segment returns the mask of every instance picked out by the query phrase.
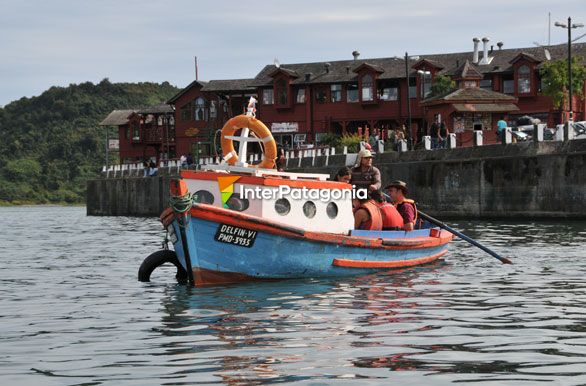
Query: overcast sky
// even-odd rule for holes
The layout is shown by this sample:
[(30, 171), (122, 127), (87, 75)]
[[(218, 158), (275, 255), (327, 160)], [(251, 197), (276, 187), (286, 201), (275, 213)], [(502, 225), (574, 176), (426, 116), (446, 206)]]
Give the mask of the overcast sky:
[[(553, 26), (553, 21), (565, 21), (569, 15), (577, 22), (586, 23), (586, 0), (495, 0), (489, 1), (451, 0), (356, 0), (352, 1), (330, 0), (258, 1), (198, 0), (158, 1), (145, 0), (0, 0), (0, 107), (21, 97), (38, 95), (53, 85), (66, 86), (71, 83), (90, 81), (95, 83), (106, 77), (113, 82), (167, 81), (182, 88), (194, 79), (194, 55), (199, 59), (199, 80), (243, 78), (252, 77), (266, 64), (272, 64), (275, 58), (284, 63), (351, 59), (352, 50), (359, 50), (362, 58), (401, 56), (406, 51), (415, 55), (450, 52), (471, 51), (473, 37), (489, 36), (492, 45), (503, 40), (505, 48), (532, 46), (535, 40), (546, 45), (548, 36), (548, 11), (552, 18), (551, 43), (555, 44), (567, 41), (567, 31)], [(575, 37), (586, 32), (586, 28), (574, 30)]]

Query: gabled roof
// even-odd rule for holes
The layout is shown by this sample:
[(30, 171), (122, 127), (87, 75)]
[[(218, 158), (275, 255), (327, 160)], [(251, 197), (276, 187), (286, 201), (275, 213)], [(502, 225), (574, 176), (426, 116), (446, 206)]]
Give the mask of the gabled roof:
[(423, 58), (416, 62), (411, 68), (418, 69), (425, 67), (432, 67), (440, 70), (444, 68), (441, 64), (433, 60), (425, 58)]
[(202, 91), (209, 92), (245, 92), (256, 91), (256, 89), (253, 85), (254, 79), (252, 78), (247, 78), (245, 79), (239, 79), (217, 80), (210, 80), (202, 89)]
[(465, 63), (458, 68), (454, 72), (454, 77), (457, 79), (483, 79), (483, 74), (478, 70), (476, 66), (472, 64), (466, 59)]
[(525, 59), (532, 62), (536, 63), (540, 63), (541, 61), (536, 58), (532, 55), (528, 53), (524, 52), (521, 52), (513, 58), (509, 63), (512, 64), (522, 59)]
[(161, 103), (161, 104), (149, 106), (142, 108), (137, 111), (138, 114), (160, 114), (173, 113), (174, 111), (173, 106), (170, 105), (166, 103)]
[[(357, 80), (357, 74), (351, 70), (365, 64), (375, 66), (384, 71), (380, 74), (379, 79), (394, 79), (405, 78), (405, 60), (401, 57), (330, 61), (329, 72), (325, 71), (325, 62), (282, 64), (281, 66), (295, 72), (300, 75), (291, 83), (296, 84), (319, 83), (353, 82)], [(538, 66), (547, 61), (544, 54), (544, 49), (540, 47), (528, 47), (497, 50), (488, 53), (492, 59), (489, 65), (474, 65), (476, 70), (483, 75), (493, 73), (512, 72), (512, 66), (510, 62), (521, 52), (530, 55), (540, 62)], [(423, 59), (443, 68), (437, 74), (452, 74), (467, 61), (472, 61), (473, 51), (467, 52), (425, 55), (421, 55), (408, 61), (408, 68), (409, 76), (416, 76), (416, 71), (411, 67)], [(273, 65), (267, 65), (259, 72), (255, 78), (254, 84), (260, 87), (272, 85), (273, 79), (269, 75), (277, 68)], [(548, 47), (552, 60), (563, 59), (567, 58), (567, 44), (560, 44)], [(571, 48), (576, 56), (586, 57), (586, 43), (574, 43)], [(310, 80), (306, 81), (304, 76), (309, 73), (311, 74)]]
[(192, 82), (187, 86), (180, 91), (174, 96), (167, 101), (168, 104), (172, 104), (178, 99), (182, 96), (193, 87), (196, 86), (204, 87), (206, 84), (206, 82), (196, 80)]
[(291, 77), (295, 77), (295, 78), (299, 77), (299, 75), (296, 71), (292, 70), (282, 67), (277, 67), (269, 74), (267, 74), (271, 77), (273, 77), (280, 73), (283, 73)]
[(363, 69), (370, 69), (376, 71), (374, 72), (383, 73), (386, 71), (381, 67), (367, 62), (363, 62), (352, 70), (353, 72), (358, 73)]
[(135, 114), (138, 110), (132, 110), (126, 109), (128, 110), (113, 110), (104, 120), (99, 123), (100, 126), (118, 126), (123, 125), (128, 123), (131, 115)]
[(421, 105), (429, 105), (445, 103), (447, 102), (452, 103), (492, 103), (497, 103), (501, 102), (508, 103), (516, 103), (518, 99), (513, 96), (497, 92), (476, 87), (471, 87), (469, 88), (464, 88), (458, 89), (447, 94), (431, 97), (426, 99), (421, 102)]

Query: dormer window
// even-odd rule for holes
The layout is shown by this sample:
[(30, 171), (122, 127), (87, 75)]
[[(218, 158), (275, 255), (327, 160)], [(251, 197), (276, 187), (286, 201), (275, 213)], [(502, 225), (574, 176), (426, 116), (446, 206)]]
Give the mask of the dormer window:
[(276, 81), (276, 85), (277, 103), (280, 105), (287, 105), (288, 103), (288, 86), (287, 81), (283, 79), (280, 79)]
[(372, 101), (373, 99), (374, 94), (373, 89), (373, 79), (371, 75), (364, 75), (362, 78), (362, 101)]
[(531, 89), (530, 70), (527, 65), (523, 65), (518, 68), (517, 79), (518, 93), (523, 94), (531, 93)]
[(194, 103), (195, 109), (194, 107), (194, 112), (195, 120), (198, 121), (203, 121), (207, 120), (207, 116), (205, 106), (205, 100), (203, 97), (199, 97), (195, 99)]
[(274, 97), (273, 90), (272, 88), (270, 89), (263, 89), (262, 100), (264, 105), (272, 105), (274, 102)]
[(358, 85), (355, 83), (349, 83), (347, 86), (347, 102), (349, 103), (358, 102)]
[(331, 88), (331, 101), (332, 103), (339, 102), (342, 100), (342, 85), (340, 84), (334, 84), (330, 86)]

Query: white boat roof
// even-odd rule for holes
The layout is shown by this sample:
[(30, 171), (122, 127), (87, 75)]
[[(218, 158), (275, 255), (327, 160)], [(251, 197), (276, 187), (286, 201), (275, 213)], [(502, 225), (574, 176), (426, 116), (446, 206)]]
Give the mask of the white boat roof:
[(233, 172), (252, 175), (250, 176), (260, 177), (277, 176), (292, 180), (304, 179), (311, 180), (326, 181), (330, 177), (328, 174), (304, 173), (280, 172), (274, 169), (268, 169), (254, 168), (242, 166), (233, 166), (225, 164), (221, 164), (217, 165), (205, 165), (200, 169), (203, 171), (218, 171)]

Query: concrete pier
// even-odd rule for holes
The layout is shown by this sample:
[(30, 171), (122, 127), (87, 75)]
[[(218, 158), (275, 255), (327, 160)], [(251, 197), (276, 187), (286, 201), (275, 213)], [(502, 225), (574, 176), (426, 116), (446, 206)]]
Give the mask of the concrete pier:
[[(586, 219), (586, 139), (566, 142), (551, 141), (537, 143), (533, 142), (428, 151), (390, 152), (377, 155), (373, 164), (381, 169), (384, 184), (396, 179), (407, 181), (411, 196), (418, 202), (421, 209), (437, 216), (473, 218), (573, 218)], [(167, 204), (169, 176), (145, 178), (139, 177), (100, 179), (88, 181), (87, 204), (87, 215), (119, 215), (158, 216)], [(338, 169), (348, 163), (348, 154), (329, 155), (327, 162), (325, 156), (289, 160), (288, 164), (301, 167), (287, 167), (288, 171), (334, 174)]]

